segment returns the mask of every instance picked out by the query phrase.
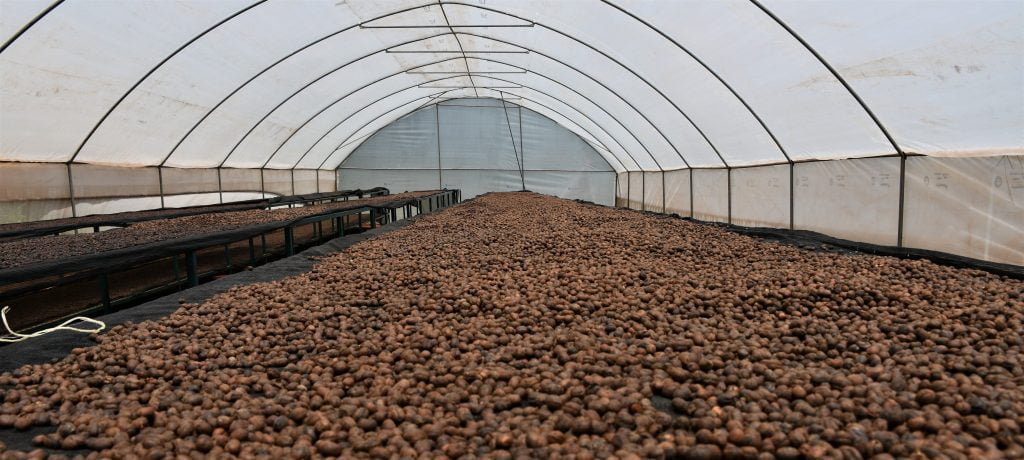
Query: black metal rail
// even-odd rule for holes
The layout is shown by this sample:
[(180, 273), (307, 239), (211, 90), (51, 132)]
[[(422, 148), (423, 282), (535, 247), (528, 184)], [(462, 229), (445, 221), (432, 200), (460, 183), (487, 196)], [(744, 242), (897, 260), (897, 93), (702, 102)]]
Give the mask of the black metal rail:
[[(12, 306), (12, 326), (23, 331), (43, 328), (74, 316), (107, 313), (136, 305), (155, 297), (198, 285), (221, 276), (292, 255), (335, 238), (364, 231), (417, 215), (446, 208), (462, 201), (460, 190), (445, 190), (432, 195), (361, 205), (288, 221), (268, 223), (214, 234), (200, 235), (43, 263), (0, 270), (0, 305)], [(39, 321), (27, 321), (26, 317), (38, 317)], [(60, 311), (56, 314), (39, 309)]]

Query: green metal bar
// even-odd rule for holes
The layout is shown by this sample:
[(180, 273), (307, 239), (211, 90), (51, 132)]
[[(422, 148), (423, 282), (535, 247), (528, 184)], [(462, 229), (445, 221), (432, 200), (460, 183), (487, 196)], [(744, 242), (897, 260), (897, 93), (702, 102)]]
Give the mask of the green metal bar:
[(100, 275), (99, 279), (100, 289), (100, 294), (101, 302), (106, 313), (110, 313), (112, 311), (111, 306), (111, 301), (109, 283), (109, 279), (108, 274), (105, 272)]
[(186, 251), (186, 268), (188, 284), (189, 287), (193, 287), (198, 285), (197, 257), (195, 250)]
[(294, 231), (293, 227), (284, 227), (285, 244), (286, 248), (286, 255), (290, 256), (294, 255)]

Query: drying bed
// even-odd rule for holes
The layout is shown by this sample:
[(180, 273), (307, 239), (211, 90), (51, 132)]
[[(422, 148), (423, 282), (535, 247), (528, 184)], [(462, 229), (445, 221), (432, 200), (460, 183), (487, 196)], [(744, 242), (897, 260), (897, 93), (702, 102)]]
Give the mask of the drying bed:
[(284, 196), (219, 204), (135, 211), (27, 222), (0, 224), (0, 241), (59, 233), (80, 228), (108, 226), (126, 226), (136, 222), (158, 219), (165, 219), (206, 213), (247, 210), (294, 204), (313, 204), (323, 201), (332, 201), (354, 197), (385, 195), (390, 192), (385, 188), (378, 187), (367, 190), (348, 190), (301, 195)]
[(873, 458), (910, 457), (990, 458), (1023, 456), (1024, 378), (1024, 281), (976, 270), (947, 267), (924, 261), (800, 249), (674, 218), (583, 204), (527, 193), (487, 194), (321, 260), (309, 273), (278, 281), (239, 287), (199, 304), (186, 304), (165, 319), (117, 326), (57, 363), (27, 366), (0, 377), (0, 431), (50, 427), (31, 441), (41, 448), (113, 458), (232, 454), (275, 458), (321, 456), (617, 458)]
[(238, 211), (210, 213), (156, 220), (148, 220), (132, 224), (124, 228), (92, 233), (35, 237), (10, 241), (0, 241), (0, 270), (15, 267), (52, 260), (97, 253), (162, 241), (242, 228), (257, 224), (288, 221), (333, 211), (431, 195), (438, 191), (421, 191), (352, 200), (284, 209), (253, 209)]

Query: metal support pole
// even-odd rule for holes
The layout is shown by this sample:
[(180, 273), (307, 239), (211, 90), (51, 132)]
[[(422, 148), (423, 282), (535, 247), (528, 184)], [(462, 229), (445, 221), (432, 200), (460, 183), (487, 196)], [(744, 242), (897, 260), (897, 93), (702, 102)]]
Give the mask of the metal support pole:
[(370, 228), (372, 229), (376, 227), (376, 219), (377, 217), (376, 208), (371, 208), (369, 212), (370, 214)]
[(74, 191), (74, 187), (72, 171), (70, 163), (66, 163), (66, 169), (68, 178), (69, 188), (69, 196), (71, 204), (71, 209), (72, 217), (77, 217), (76, 207), (76, 203)]
[(294, 232), (292, 227), (289, 226), (284, 228), (285, 243), (286, 249), (286, 255), (290, 256), (294, 255)]
[(164, 187), (162, 175), (162, 167), (158, 165), (158, 180), (160, 199), (160, 205), (161, 209), (165, 208)]
[(440, 132), (439, 111), (439, 104), (434, 104), (435, 110), (436, 131), (437, 141), (438, 167), (438, 189), (442, 188), (443, 181), (442, 180), (441, 140)]
[(790, 186), (789, 213), (790, 211), (789, 227), (791, 230), (795, 229), (794, 223), (795, 221), (794, 210), (795, 212), (795, 188), (796, 184), (795, 179), (795, 163), (791, 162), (789, 163), (790, 169)]
[(104, 311), (109, 314), (112, 311), (111, 307), (111, 303), (108, 274), (104, 272), (100, 275), (99, 279), (100, 289), (100, 296)]
[(694, 191), (693, 178), (693, 170), (692, 166), (689, 170), (690, 180), (689, 179), (690, 201), (690, 217), (693, 218), (695, 217), (694, 204), (694, 196), (693, 189)]
[(897, 240), (897, 247), (902, 248), (903, 246), (904, 220), (905, 184), (906, 160), (906, 155), (900, 155), (899, 199), (898, 206), (898, 217)]
[(266, 239), (266, 234), (262, 234), (260, 235), (261, 239), (261, 254), (260, 258), (262, 259), (265, 258), (266, 254), (266, 246), (267, 248)]
[(219, 201), (222, 205), (224, 203), (224, 199), (222, 182), (221, 167), (218, 167), (217, 169), (218, 189), (219, 197)]
[(264, 170), (262, 167), (260, 170), (260, 174), (261, 194), (262, 198), (266, 198), (265, 179)]
[(727, 202), (728, 206), (727, 217), (727, 223), (732, 224), (732, 190), (731, 186), (732, 182), (731, 177), (732, 168), (727, 168)]
[(254, 240), (251, 236), (248, 240), (248, 247), (249, 253), (250, 265), (255, 265), (256, 261), (255, 250)]
[(94, 233), (99, 233), (100, 231), (100, 227), (98, 225), (94, 225), (93, 227)]
[(173, 263), (173, 267), (175, 275), (174, 279), (176, 283), (181, 279), (180, 272), (180, 268), (179, 259), (177, 255), (174, 255), (172, 258)]
[(195, 250), (190, 250), (185, 253), (186, 261), (187, 283), (189, 287), (193, 287), (199, 285), (198, 278), (197, 256)]
[(228, 244), (224, 244), (224, 252), (226, 267), (231, 267), (230, 249)]

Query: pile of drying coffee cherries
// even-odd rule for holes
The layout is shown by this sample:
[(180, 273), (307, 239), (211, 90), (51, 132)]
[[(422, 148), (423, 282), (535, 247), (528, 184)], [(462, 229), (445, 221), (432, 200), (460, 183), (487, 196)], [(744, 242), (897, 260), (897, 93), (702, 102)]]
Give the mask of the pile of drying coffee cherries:
[[(31, 366), (0, 376), (0, 430), (21, 430), (40, 425), (52, 428), (32, 441), (45, 452), (84, 452), (91, 458), (168, 458), (177, 456), (455, 458), (848, 458), (944, 457), (956, 459), (1024, 457), (1024, 282), (975, 270), (949, 268), (924, 261), (812, 251), (738, 235), (716, 227), (523, 193), (489, 194), (323, 259), (310, 273), (280, 281), (235, 288), (202, 304), (186, 304), (166, 319), (117, 326), (57, 363)], [(20, 458), (31, 453), (11, 451), (0, 458)]]
[(53, 236), (48, 235), (9, 241), (0, 241), (0, 269), (8, 268), (46, 261), (119, 249), (172, 239), (197, 236), (267, 223), (296, 220), (300, 218), (337, 210), (410, 199), (439, 193), (436, 191), (422, 191), (387, 195), (291, 208), (280, 208), (271, 210), (259, 209), (225, 212), (214, 212), (181, 217), (145, 221), (134, 223), (127, 227), (94, 233), (68, 234)]

